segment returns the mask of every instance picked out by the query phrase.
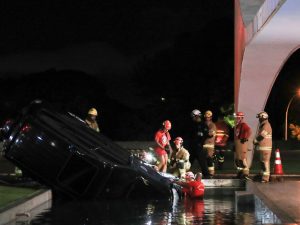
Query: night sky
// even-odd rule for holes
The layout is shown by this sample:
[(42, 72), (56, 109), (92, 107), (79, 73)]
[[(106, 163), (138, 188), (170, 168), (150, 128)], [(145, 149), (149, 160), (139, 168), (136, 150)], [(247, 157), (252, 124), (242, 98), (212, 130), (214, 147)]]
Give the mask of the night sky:
[[(300, 88), (300, 82), (299, 77), (300, 71), (299, 67), (300, 57), (300, 50), (297, 50), (288, 60), (280, 72), (274, 84), (266, 105), (265, 109), (269, 114), (271, 123), (273, 127), (273, 135), (276, 139), (281, 140), (284, 138), (285, 118), (286, 109), (289, 101), (297, 92)], [(300, 125), (300, 97), (295, 97), (290, 106), (288, 114), (288, 124), (292, 123), (295, 124)]]
[[(185, 128), (191, 109), (198, 108), (203, 111), (210, 109), (215, 112), (215, 119), (219, 111), (219, 107), (233, 103), (233, 1), (223, 0), (152, 1), (140, 0), (131, 1), (111, 0), (61, 1), (57, 0), (49, 1), (25, 0), (27, 1), (1, 1), (0, 17), (0, 76), (1, 86), (0, 99), (3, 105), (0, 113), (1, 121), (13, 116), (24, 106), (36, 98), (41, 98), (65, 110), (70, 110), (83, 118), (90, 107), (95, 107), (100, 111), (99, 124), (105, 134), (116, 140), (149, 140), (164, 119), (170, 119), (174, 124), (174, 134), (181, 134)], [(166, 101), (161, 101), (162, 96)]]

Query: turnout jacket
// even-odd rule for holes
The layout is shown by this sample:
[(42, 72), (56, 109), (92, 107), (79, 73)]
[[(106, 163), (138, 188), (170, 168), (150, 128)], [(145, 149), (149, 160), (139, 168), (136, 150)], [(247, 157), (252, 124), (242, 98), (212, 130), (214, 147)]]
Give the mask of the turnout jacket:
[(238, 124), (235, 129), (235, 134), (234, 139), (236, 140), (247, 139), (249, 138), (251, 134), (251, 130), (249, 126), (244, 122), (242, 122)]
[(203, 147), (206, 148), (214, 148), (215, 143), (216, 129), (217, 131), (215, 123), (211, 121), (208, 122), (205, 122), (207, 126), (208, 130), (208, 131), (205, 138)]
[(255, 139), (253, 143), (257, 145), (257, 150), (270, 151), (272, 150), (272, 129), (270, 124), (268, 120), (264, 120), (264, 121), (260, 123), (258, 131)]

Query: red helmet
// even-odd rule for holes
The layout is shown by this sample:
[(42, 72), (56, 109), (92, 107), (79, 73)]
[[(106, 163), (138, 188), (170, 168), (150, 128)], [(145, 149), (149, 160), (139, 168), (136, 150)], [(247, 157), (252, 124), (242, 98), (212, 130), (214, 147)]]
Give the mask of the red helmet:
[(175, 145), (180, 144), (182, 145), (183, 143), (183, 139), (180, 137), (176, 137), (174, 141)]
[(171, 128), (171, 122), (168, 120), (167, 120), (163, 122), (163, 125), (165, 129), (170, 130)]
[(244, 117), (244, 113), (242, 112), (237, 112), (235, 116), (236, 117)]

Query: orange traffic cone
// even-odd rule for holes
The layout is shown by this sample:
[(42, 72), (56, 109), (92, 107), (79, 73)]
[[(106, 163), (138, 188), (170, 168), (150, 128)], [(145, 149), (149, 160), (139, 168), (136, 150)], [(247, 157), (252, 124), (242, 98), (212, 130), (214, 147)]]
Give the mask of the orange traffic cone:
[(283, 170), (281, 162), (280, 154), (279, 149), (276, 149), (275, 155), (275, 159), (274, 174), (277, 175), (283, 175)]

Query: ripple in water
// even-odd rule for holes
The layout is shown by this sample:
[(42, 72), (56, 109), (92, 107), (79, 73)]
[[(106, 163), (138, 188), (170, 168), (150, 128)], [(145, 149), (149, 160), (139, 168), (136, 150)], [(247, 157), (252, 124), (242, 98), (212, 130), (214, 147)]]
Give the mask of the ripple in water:
[(117, 200), (112, 201), (66, 202), (55, 202), (48, 208), (33, 218), (29, 221), (17, 221), (16, 224), (47, 225), (136, 225), (167, 225), (180, 224), (184, 225), (195, 224), (212, 224), (216, 225), (235, 224), (262, 224), (256, 220), (254, 212), (235, 212), (234, 196), (213, 196), (207, 197), (202, 200), (194, 200), (184, 199), (174, 202), (162, 200)]

